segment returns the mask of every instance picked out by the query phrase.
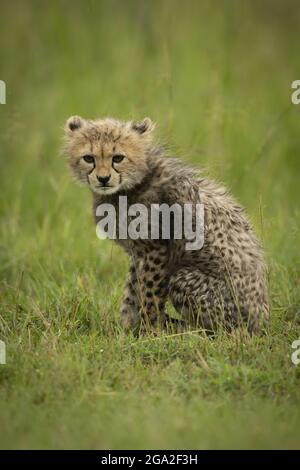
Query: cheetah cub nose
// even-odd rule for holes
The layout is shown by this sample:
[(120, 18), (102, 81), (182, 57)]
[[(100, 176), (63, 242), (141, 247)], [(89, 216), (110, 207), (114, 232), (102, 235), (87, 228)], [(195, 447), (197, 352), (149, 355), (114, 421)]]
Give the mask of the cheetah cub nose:
[(103, 177), (99, 176), (97, 176), (98, 181), (104, 186), (106, 185), (110, 178), (110, 176)]

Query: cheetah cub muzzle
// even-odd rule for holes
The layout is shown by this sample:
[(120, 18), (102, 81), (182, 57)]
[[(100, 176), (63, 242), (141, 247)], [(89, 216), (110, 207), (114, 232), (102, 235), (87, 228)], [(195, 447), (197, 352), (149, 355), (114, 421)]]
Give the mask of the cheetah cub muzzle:
[(96, 207), (107, 202), (113, 205), (118, 216), (119, 196), (127, 196), (128, 205), (139, 203), (150, 209), (153, 204), (202, 204), (204, 208), (204, 243), (201, 249), (186, 250), (186, 240), (173, 238), (168, 239), (120, 239), (116, 233), (116, 242), (124, 248), (131, 260), (121, 308), (121, 322), (124, 328), (139, 331), (146, 327), (164, 328), (171, 320), (165, 310), (166, 301), (170, 300), (184, 324), (203, 328), (213, 332), (220, 324), (228, 329), (245, 324), (250, 332), (259, 332), (268, 323), (269, 313), (266, 280), (266, 271), (261, 247), (243, 210), (223, 187), (203, 177), (197, 172), (184, 166), (176, 160), (165, 155), (164, 150), (153, 142), (154, 125), (148, 117), (139, 123), (129, 122), (112, 119), (86, 120), (74, 115), (67, 122), (65, 128), (65, 150), (71, 170), (77, 181), (88, 186), (92, 193), (95, 218), (97, 224)]

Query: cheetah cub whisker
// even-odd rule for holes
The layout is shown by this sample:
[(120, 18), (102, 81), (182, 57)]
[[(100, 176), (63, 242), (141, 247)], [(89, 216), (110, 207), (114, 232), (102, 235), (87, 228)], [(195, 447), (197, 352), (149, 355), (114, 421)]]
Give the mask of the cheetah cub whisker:
[(72, 172), (78, 182), (88, 186), (92, 194), (96, 224), (100, 220), (95, 211), (100, 204), (109, 203), (114, 207), (118, 216), (119, 196), (127, 196), (128, 205), (142, 204), (150, 210), (152, 205), (200, 204), (204, 205), (204, 242), (201, 249), (186, 250), (186, 238), (130, 239), (116, 236), (116, 242), (123, 247), (130, 257), (130, 265), (121, 308), (121, 323), (125, 329), (139, 330), (142, 325), (159, 328), (166, 327), (171, 320), (166, 313), (165, 306), (168, 298), (186, 324), (199, 326), (213, 332), (220, 323), (228, 329), (245, 325), (251, 333), (260, 331), (268, 323), (269, 313), (265, 264), (261, 247), (243, 210), (222, 186), (202, 176), (196, 170), (185, 167), (175, 159), (166, 156), (164, 149), (154, 143), (153, 136), (154, 125), (148, 117), (139, 123), (112, 119), (84, 120), (76, 115), (67, 120), (65, 128), (65, 151)]

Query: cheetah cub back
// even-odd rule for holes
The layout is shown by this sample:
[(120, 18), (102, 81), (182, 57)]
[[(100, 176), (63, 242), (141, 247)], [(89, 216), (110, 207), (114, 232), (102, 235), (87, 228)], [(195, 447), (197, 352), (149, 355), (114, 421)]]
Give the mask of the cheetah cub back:
[(267, 323), (269, 316), (265, 266), (261, 247), (243, 210), (223, 187), (208, 179), (201, 176), (194, 170), (186, 167), (176, 160), (166, 156), (164, 150), (154, 143), (153, 136), (154, 125), (148, 117), (138, 123), (110, 119), (86, 120), (74, 115), (67, 122), (65, 128), (65, 151), (72, 172), (78, 182), (89, 187), (92, 194), (95, 219), (97, 224), (101, 219), (95, 212), (101, 204), (110, 204), (115, 209), (116, 217), (130, 218), (128, 214), (120, 213), (120, 197), (126, 196), (128, 207), (134, 204), (143, 204), (150, 212), (152, 205), (166, 205), (202, 204), (204, 208), (204, 239), (201, 249), (187, 250), (185, 236), (178, 239), (171, 234), (168, 239), (161, 236), (151, 239), (120, 237), (117, 229), (115, 241), (129, 254), (130, 264), (121, 309), (121, 322), (125, 329), (138, 330), (146, 326), (165, 327), (171, 320), (165, 310), (166, 301), (170, 300), (186, 325), (200, 326), (209, 331), (214, 331), (220, 323), (229, 329), (245, 324), (250, 332), (259, 332)]

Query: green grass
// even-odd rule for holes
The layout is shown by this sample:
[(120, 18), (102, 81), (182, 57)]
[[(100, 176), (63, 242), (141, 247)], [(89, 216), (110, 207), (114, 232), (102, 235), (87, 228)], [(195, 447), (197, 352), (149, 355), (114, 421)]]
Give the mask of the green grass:
[[(0, 336), (7, 344), (7, 365), (0, 367), (0, 447), (5, 448), (300, 448), (300, 368), (291, 364), (291, 342), (300, 337), (299, 191), (300, 153), (300, 108), (290, 103), (290, 83), (300, 77), (299, 44), (300, 9), (297, 1), (125, 1), (0, 2), (0, 78), (7, 84), (7, 104), (0, 106), (1, 205), (0, 266)], [(157, 134), (188, 162), (205, 168), (210, 175), (224, 182), (247, 210), (267, 251), (272, 309), (270, 328), (267, 336), (248, 338), (220, 333), (213, 339), (197, 334), (151, 336), (138, 339), (121, 332), (118, 322), (118, 311), (128, 259), (116, 245), (96, 239), (89, 193), (73, 184), (60, 151), (64, 120), (74, 113), (87, 117), (112, 116), (138, 119), (148, 115), (158, 123)]]

